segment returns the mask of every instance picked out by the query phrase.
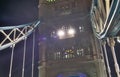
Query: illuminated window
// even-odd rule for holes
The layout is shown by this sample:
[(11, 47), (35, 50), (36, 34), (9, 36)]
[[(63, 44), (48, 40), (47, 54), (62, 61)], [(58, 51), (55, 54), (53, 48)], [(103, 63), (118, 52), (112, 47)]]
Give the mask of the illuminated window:
[(84, 27), (83, 26), (79, 26), (79, 30), (80, 32), (84, 32)]
[(84, 56), (84, 49), (78, 49), (77, 51), (77, 55), (82, 56)]
[(60, 57), (61, 53), (59, 52), (55, 52), (54, 55), (54, 59), (60, 59)]
[(48, 2), (55, 2), (57, 0), (45, 0)]
[(68, 49), (67, 51), (66, 49), (64, 54), (66, 55), (63, 57), (67, 58), (71, 58), (76, 57), (74, 55), (74, 51), (72, 49)]

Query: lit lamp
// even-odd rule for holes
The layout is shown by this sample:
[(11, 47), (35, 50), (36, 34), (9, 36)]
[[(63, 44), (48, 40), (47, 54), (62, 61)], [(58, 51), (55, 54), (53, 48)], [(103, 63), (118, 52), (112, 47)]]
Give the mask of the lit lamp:
[(62, 39), (65, 35), (65, 34), (64, 30), (61, 29), (57, 31), (57, 34), (60, 39)]
[(59, 29), (57, 32), (57, 36), (60, 38), (58, 39), (62, 39), (71, 38), (75, 36), (75, 32), (76, 33), (74, 28), (71, 28), (67, 29)]
[(67, 31), (67, 38), (70, 38), (74, 37), (76, 32), (74, 28), (69, 28)]
[(74, 35), (75, 34), (75, 30), (72, 28), (71, 27), (68, 31), (69, 36), (70, 35)]

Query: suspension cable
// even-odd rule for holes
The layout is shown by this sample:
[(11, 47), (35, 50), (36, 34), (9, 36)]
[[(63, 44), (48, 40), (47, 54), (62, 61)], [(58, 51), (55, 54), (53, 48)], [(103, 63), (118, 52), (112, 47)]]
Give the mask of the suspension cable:
[(104, 39), (103, 44), (103, 46), (105, 57), (107, 67), (108, 73), (108, 77), (111, 77), (111, 71), (109, 63), (108, 56), (106, 48), (106, 41)]
[[(11, 59), (10, 64), (9, 77), (13, 76), (11, 75), (12, 71), (13, 63), (14, 54), (15, 44), (13, 44), (12, 47)], [(15, 41), (16, 35), (16, 29), (14, 29), (13, 42)]]
[(33, 44), (32, 57), (32, 72), (31, 77), (34, 77), (34, 58), (35, 46), (35, 29), (33, 32)]
[[(24, 40), (24, 47), (23, 58), (22, 71), (22, 77), (24, 77), (24, 73), (25, 63), (26, 51), (26, 41), (27, 37), (25, 35)], [(26, 30), (27, 30), (27, 29), (26, 28)]]
[(9, 73), (9, 77), (11, 77), (12, 69), (13, 63), (14, 51), (15, 45), (16, 44), (12, 45), (12, 51), (11, 55), (10, 68)]

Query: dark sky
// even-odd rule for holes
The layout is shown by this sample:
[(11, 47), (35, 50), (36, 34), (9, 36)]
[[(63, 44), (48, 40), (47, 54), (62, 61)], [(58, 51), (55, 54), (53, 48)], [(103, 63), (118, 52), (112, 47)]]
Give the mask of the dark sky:
[(34, 21), (38, 18), (38, 0), (0, 0), (0, 26), (3, 25), (3, 26), (6, 25), (15, 25), (19, 24), (28, 23)]
[[(0, 0), (0, 27), (3, 26), (11, 26), (15, 25), (24, 24), (38, 20), (38, 0)], [(12, 77), (21, 77), (22, 64), (23, 50), (23, 41), (19, 43), (18, 43), (15, 48), (13, 67), (12, 73)], [(11, 48), (7, 48), (7, 49), (0, 51), (0, 77), (8, 77), (9, 72), (10, 58), (11, 52)], [(31, 54), (32, 50), (31, 52), (32, 44), (32, 34), (27, 41), (27, 45), (30, 45), (28, 46), (27, 47), (26, 56), (26, 60), (25, 69), (26, 67), (25, 73), (25, 77), (31, 77)], [(35, 48), (35, 72), (34, 70), (35, 74), (34, 77), (37, 77), (38, 73), (37, 70), (38, 72), (38, 49), (39, 48)], [(36, 46), (37, 47), (37, 43)], [(37, 42), (37, 39), (36, 40)]]

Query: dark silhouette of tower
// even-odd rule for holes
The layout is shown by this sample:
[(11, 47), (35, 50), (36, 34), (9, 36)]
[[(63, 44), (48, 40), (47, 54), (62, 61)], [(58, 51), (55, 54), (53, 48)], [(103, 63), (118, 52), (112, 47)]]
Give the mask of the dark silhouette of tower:
[[(39, 29), (40, 36), (39, 43), (39, 50), (40, 54), (39, 61), (39, 77), (106, 77), (106, 73), (105, 66), (102, 53), (101, 50), (101, 46), (100, 48), (99, 42), (94, 36), (92, 29), (90, 18), (90, 14), (91, 2), (93, 0), (40, 0), (39, 3), (39, 17), (41, 21), (41, 25)], [(57, 34), (56, 35), (58, 29), (62, 29), (67, 32), (68, 29), (71, 28), (71, 27), (75, 29), (75, 35), (73, 36), (69, 36), (67, 33), (65, 37), (61, 38), (58, 37)]]

